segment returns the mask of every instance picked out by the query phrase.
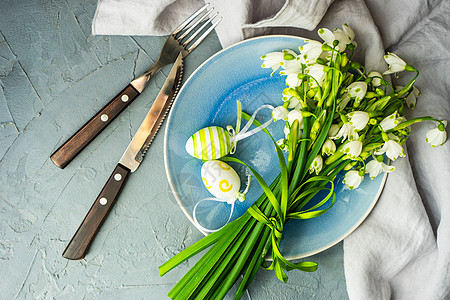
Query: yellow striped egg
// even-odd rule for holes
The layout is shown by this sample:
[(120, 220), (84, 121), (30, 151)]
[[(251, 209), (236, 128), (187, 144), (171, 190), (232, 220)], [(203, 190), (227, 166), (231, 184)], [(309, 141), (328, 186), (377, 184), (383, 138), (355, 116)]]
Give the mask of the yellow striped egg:
[(203, 183), (210, 193), (214, 196), (219, 199), (223, 199), (233, 201), (237, 199), (238, 193), (240, 189), (240, 179), (238, 175), (234, 169), (230, 166), (222, 161), (215, 160), (211, 160), (204, 163), (201, 170), (201, 174)]
[(202, 129), (193, 134), (188, 140), (186, 144), (186, 150), (190, 155), (205, 161), (208, 160), (218, 159), (226, 155), (232, 150), (231, 136), (226, 130), (221, 127), (215, 126), (210, 126)]

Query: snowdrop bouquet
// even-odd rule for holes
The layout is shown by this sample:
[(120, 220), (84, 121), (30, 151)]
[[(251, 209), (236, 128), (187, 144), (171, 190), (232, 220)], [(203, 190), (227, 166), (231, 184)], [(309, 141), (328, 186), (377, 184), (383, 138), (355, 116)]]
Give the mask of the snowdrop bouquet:
[[(414, 107), (417, 98), (421, 93), (413, 86), (419, 72), (393, 53), (388, 53), (385, 57), (389, 69), (381, 73), (373, 70), (369, 72), (360, 64), (351, 60), (356, 47), (354, 31), (345, 23), (341, 29), (329, 30), (324, 28), (317, 31), (323, 42), (306, 40), (299, 53), (289, 49), (264, 55), (262, 67), (271, 69), (273, 73), (280, 69), (280, 73), (286, 76), (287, 88), (282, 91), (282, 100), (272, 113), (274, 121), (285, 121), (284, 138), (276, 142), (265, 129), (263, 130), (273, 141), (280, 164), (280, 174), (269, 186), (255, 170), (248, 166), (264, 191), (263, 195), (240, 217), (179, 253), (160, 267), (161, 276), (204, 249), (211, 247), (173, 288), (169, 293), (169, 297), (175, 299), (222, 299), (241, 276), (235, 299), (240, 299), (261, 266), (275, 271), (276, 277), (285, 282), (288, 278), (285, 272), (294, 269), (311, 272), (317, 270), (317, 263), (305, 261), (293, 263), (284, 258), (280, 249), (284, 226), (289, 219), (308, 219), (318, 217), (330, 209), (335, 202), (334, 179), (338, 173), (345, 170), (344, 183), (351, 189), (357, 188), (367, 173), (372, 179), (383, 172), (392, 172), (394, 168), (386, 164), (387, 158), (394, 160), (405, 155), (403, 146), (411, 132), (411, 125), (423, 121), (434, 121), (437, 127), (427, 132), (426, 141), (434, 147), (444, 144), (446, 137), (446, 121), (429, 116), (407, 120), (403, 117), (405, 109)], [(402, 87), (394, 87), (382, 76), (404, 72), (412, 73), (410, 82)], [(235, 157), (224, 157), (220, 160), (246, 164)], [(272, 258), (271, 265), (265, 265), (265, 258), (269, 252)], [(326, 196), (318, 200), (313, 197), (324, 190)], [(243, 117), (249, 122), (250, 116), (242, 112)], [(252, 124), (261, 125), (256, 119)], [(283, 150), (288, 152), (286, 161)]]
[[(442, 145), (446, 140), (447, 135), (445, 129), (448, 121), (436, 119), (430, 116), (406, 120), (404, 116), (405, 108), (413, 109), (420, 94), (419, 90), (414, 85), (419, 71), (391, 52), (383, 56), (389, 68), (382, 73), (375, 71), (368, 72), (360, 63), (350, 61), (356, 46), (354, 31), (345, 23), (341, 29), (330, 30), (323, 28), (318, 33), (325, 43), (306, 39), (304, 46), (299, 47), (300, 55), (289, 49), (278, 52), (270, 53), (262, 57), (264, 68), (271, 68), (274, 72), (281, 68), (280, 74), (286, 75), (286, 87), (283, 92), (283, 103), (273, 111), (273, 120), (286, 120), (285, 138), (277, 142), (280, 147), (288, 152), (293, 122), (297, 119), (300, 130), (309, 122), (312, 126), (303, 138), (308, 139), (309, 147), (317, 142), (318, 133), (322, 130), (327, 119), (331, 122), (326, 138), (323, 142), (321, 152), (317, 154), (309, 168), (309, 172), (318, 175), (324, 167), (340, 160), (346, 163), (344, 169), (348, 170), (343, 181), (350, 189), (357, 188), (368, 172), (371, 179), (383, 172), (392, 172), (394, 168), (387, 165), (385, 157), (394, 160), (405, 155), (403, 146), (411, 132), (410, 125), (423, 121), (434, 121), (438, 126), (427, 133), (426, 140), (433, 148)], [(392, 74), (397, 77), (403, 70), (415, 73), (407, 85), (394, 87), (382, 76)]]

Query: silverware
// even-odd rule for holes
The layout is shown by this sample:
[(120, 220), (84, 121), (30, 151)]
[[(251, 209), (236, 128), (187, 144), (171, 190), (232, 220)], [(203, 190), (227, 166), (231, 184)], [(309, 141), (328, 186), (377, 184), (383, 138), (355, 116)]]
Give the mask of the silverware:
[(184, 58), (195, 49), (218, 24), (222, 18), (213, 21), (217, 17), (218, 13), (211, 15), (214, 9), (207, 10), (209, 4), (206, 4), (186, 20), (171, 33), (163, 47), (160, 56), (153, 66), (152, 66), (140, 76), (136, 78), (128, 85), (69, 139), (50, 156), (51, 159), (57, 167), (63, 168), (71, 161), (110, 123), (133, 101), (141, 94), (146, 87), (149, 80), (163, 67), (174, 62), (179, 54)]
[(130, 172), (134, 172), (139, 166), (143, 159), (146, 152), (164, 119), (172, 103), (181, 83), (183, 62), (183, 55), (180, 53), (177, 58), (174, 65), (153, 105), (114, 170), (78, 229), (63, 253), (63, 257), (73, 260), (82, 259), (102, 224), (118, 197), (123, 187)]

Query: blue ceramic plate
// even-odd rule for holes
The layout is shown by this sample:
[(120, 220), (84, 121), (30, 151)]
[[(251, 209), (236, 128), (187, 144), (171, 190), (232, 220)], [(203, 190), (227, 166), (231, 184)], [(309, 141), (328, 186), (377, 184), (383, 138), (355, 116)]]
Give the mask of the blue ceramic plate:
[[(192, 134), (202, 128), (215, 125), (225, 127), (229, 125), (236, 126), (236, 100), (241, 101), (243, 111), (251, 114), (260, 106), (264, 104), (281, 105), (285, 78), (276, 73), (270, 77), (271, 70), (261, 68), (261, 56), (268, 53), (285, 49), (292, 49), (298, 51), (298, 47), (304, 43), (304, 39), (291, 36), (264, 36), (243, 41), (219, 52), (202, 64), (191, 76), (180, 91), (171, 110), (165, 134), (165, 163), (168, 179), (176, 199), (187, 217), (193, 222), (192, 214), (195, 204), (203, 199), (211, 196), (203, 185), (200, 174), (202, 161), (192, 157), (185, 151), (185, 143)], [(327, 249), (342, 240), (355, 229), (366, 217), (375, 205), (384, 184), (385, 176), (379, 176), (372, 181), (367, 177), (357, 190), (349, 191), (342, 182), (342, 174), (336, 178), (336, 202), (333, 208), (322, 216), (309, 220), (292, 220), (286, 225), (282, 245), (282, 252), (287, 259), (295, 259), (308, 256)], [(272, 142), (266, 134), (261, 132), (239, 142), (234, 156), (246, 162), (255, 168), (269, 185), (280, 172), (278, 160)], [(219, 228), (228, 218), (231, 205), (208, 202), (197, 208), (198, 222), (204, 227), (212, 229)], [(254, 179), (244, 202), (237, 201), (232, 219), (239, 217), (262, 193), (262, 189)], [(276, 140), (283, 137), (283, 122), (271, 123), (268, 129)], [(249, 171), (240, 165), (230, 164), (240, 174), (243, 188), (246, 183), (246, 175)], [(271, 116), (267, 110), (257, 117), (262, 122)]]

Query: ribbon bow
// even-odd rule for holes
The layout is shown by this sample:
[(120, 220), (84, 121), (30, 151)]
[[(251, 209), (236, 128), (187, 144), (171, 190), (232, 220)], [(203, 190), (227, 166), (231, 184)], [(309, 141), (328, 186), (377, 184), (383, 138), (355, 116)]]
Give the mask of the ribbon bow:
[(240, 130), (242, 115), (241, 101), (237, 101), (237, 113), (236, 130), (230, 124), (226, 128), (229, 133), (230, 133), (231, 139), (232, 148), (231, 149), (230, 154), (234, 154), (236, 150), (236, 146), (238, 141), (246, 138), (261, 131), (267, 127), (272, 122), (272, 118), (264, 123), (257, 125), (257, 127), (249, 131), (250, 126), (254, 123), (256, 116), (260, 110), (267, 108), (273, 111), (274, 107), (271, 105), (266, 104), (259, 107), (255, 111), (248, 121), (246, 125)]

